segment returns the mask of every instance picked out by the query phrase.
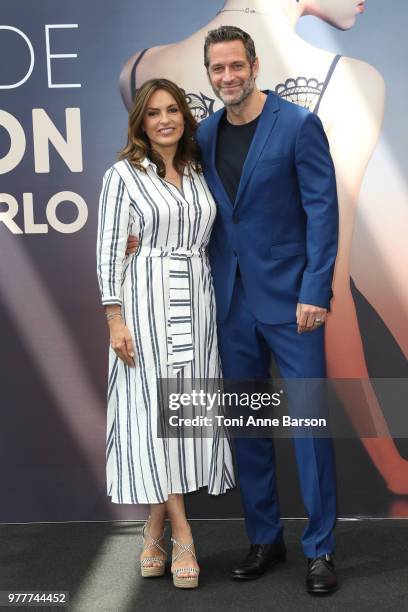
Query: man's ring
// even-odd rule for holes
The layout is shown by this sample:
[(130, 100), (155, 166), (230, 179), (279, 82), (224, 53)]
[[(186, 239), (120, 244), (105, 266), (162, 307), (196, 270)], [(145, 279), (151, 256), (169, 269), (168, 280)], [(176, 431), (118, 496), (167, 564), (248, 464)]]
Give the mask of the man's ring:
[(324, 323), (323, 322), (322, 319), (318, 318), (316, 318), (314, 322), (316, 325), (320, 325)]

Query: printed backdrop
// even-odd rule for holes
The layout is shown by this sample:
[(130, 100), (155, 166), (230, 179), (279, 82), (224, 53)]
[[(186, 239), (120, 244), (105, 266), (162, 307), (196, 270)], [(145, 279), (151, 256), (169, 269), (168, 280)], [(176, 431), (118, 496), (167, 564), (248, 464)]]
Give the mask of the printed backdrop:
[[(134, 51), (182, 40), (210, 21), (223, 4), (220, 0), (202, 2), (153, 0), (89, 1), (70, 0), (61, 4), (48, 0), (3, 0), (0, 23), (0, 244), (1, 397), (0, 462), (2, 489), (0, 511), (1, 522), (96, 520), (143, 517), (147, 508), (112, 505), (106, 496), (105, 473), (105, 407), (108, 337), (96, 281), (95, 252), (98, 199), (102, 175), (113, 162), (125, 139), (127, 114), (119, 93), (119, 73)], [(406, 312), (408, 290), (405, 237), (408, 229), (406, 104), (408, 90), (403, 64), (408, 53), (406, 31), (408, 8), (404, 0), (394, 0), (392, 9), (380, 0), (368, 0), (366, 13), (350, 31), (339, 31), (313, 17), (302, 18), (297, 32), (312, 44), (366, 61), (378, 69), (386, 81), (386, 109), (382, 135), (368, 167), (359, 200), (352, 255), (352, 286), (369, 374), (373, 377), (406, 377), (408, 346)], [(408, 516), (408, 496), (392, 495), (358, 439), (336, 440), (340, 516)], [(277, 443), (282, 516), (304, 517), (290, 440)], [(238, 517), (243, 515), (238, 490), (215, 500), (202, 491), (187, 497), (191, 517)], [(396, 469), (401, 470), (402, 493), (408, 494), (408, 441), (403, 439), (395, 441), (402, 458)]]

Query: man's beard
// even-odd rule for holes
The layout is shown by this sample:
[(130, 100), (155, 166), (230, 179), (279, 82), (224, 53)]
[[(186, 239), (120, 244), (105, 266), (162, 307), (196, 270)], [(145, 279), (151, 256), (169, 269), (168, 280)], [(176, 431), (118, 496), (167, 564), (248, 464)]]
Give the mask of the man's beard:
[(217, 89), (212, 86), (215, 95), (224, 103), (227, 108), (230, 107), (238, 106), (253, 92), (255, 85), (255, 78), (254, 78), (251, 70), (250, 78), (244, 83), (243, 88), (240, 94), (236, 97), (230, 100), (225, 101), (222, 97), (220, 93), (221, 89)]

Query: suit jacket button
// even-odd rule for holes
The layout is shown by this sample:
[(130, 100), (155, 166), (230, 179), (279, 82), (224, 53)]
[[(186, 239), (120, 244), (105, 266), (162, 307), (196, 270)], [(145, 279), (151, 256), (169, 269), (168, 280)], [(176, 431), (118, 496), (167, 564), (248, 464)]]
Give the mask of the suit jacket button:
[(238, 255), (236, 251), (234, 249), (233, 254), (236, 258)]
[(234, 224), (239, 223), (240, 221), (240, 220), (238, 216), (233, 216), (232, 220)]

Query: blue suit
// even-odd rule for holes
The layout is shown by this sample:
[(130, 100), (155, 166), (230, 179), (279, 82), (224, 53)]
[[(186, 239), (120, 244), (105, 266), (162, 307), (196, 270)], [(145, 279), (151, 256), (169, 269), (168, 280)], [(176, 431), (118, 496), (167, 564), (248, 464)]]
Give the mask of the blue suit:
[[(270, 91), (267, 96), (243, 169), (235, 202), (231, 202), (215, 167), (216, 142), (219, 122), (224, 112), (224, 108), (199, 125), (198, 138), (202, 153), (205, 178), (217, 203), (217, 216), (210, 241), (210, 257), (216, 300), (219, 345), (224, 377), (233, 379), (268, 378), (270, 351), (274, 356), (283, 378), (320, 378), (325, 376), (324, 331), (322, 327), (301, 335), (297, 334), (296, 307), (298, 302), (329, 308), (338, 237), (338, 210), (335, 174), (327, 139), (319, 118), (303, 108), (283, 100)], [(312, 557), (333, 552), (336, 514), (336, 484), (332, 441), (326, 438), (294, 438), (302, 495), (309, 519), (302, 541), (305, 556)], [(253, 544), (264, 544), (281, 540), (282, 534), (275, 478), (273, 439), (235, 439), (238, 473), (245, 512), (247, 533)], [(237, 277), (237, 263), (241, 273)]]

